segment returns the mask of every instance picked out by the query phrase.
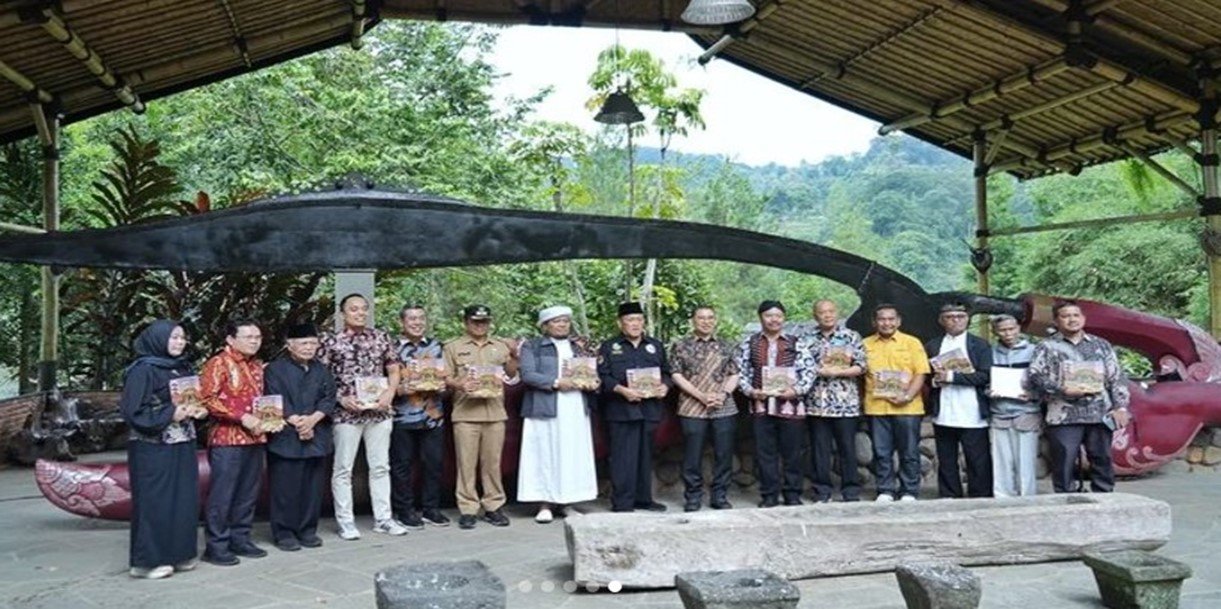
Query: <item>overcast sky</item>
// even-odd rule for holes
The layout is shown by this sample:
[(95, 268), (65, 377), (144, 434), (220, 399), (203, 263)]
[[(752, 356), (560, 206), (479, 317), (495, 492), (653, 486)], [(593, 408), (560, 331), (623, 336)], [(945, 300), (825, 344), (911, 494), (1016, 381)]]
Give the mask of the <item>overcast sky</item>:
[[(817, 162), (829, 156), (865, 151), (878, 126), (876, 123), (823, 102), (724, 61), (715, 60), (701, 67), (694, 60), (702, 50), (684, 34), (624, 30), (618, 35), (624, 47), (646, 49), (659, 58), (678, 76), (680, 86), (706, 90), (702, 110), (708, 128), (674, 141), (672, 148), (680, 151), (728, 155), (739, 162), (758, 165), (774, 162), (794, 166), (802, 161)], [(606, 29), (517, 26), (502, 31), (491, 63), (507, 75), (495, 90), (499, 100), (509, 96), (526, 97), (549, 85), (555, 90), (540, 107), (539, 119), (572, 123), (592, 132), (599, 126), (583, 105), (593, 92), (585, 81), (595, 66), (598, 53), (614, 43), (614, 31)]]

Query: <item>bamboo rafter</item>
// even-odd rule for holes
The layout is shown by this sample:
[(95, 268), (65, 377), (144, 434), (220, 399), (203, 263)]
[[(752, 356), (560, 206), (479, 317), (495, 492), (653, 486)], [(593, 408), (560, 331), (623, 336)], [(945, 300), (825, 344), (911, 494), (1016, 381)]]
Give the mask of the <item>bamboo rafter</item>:
[(1024, 159), (1010, 159), (991, 167), (989, 173), (1000, 173), (1028, 168), (1027, 161), (1055, 162), (1076, 154), (1083, 154), (1101, 147), (1112, 146), (1116, 141), (1132, 139), (1153, 132), (1174, 128), (1194, 120), (1194, 116), (1178, 111), (1172, 111), (1158, 115), (1151, 116), (1143, 120), (1105, 129), (1086, 138), (1076, 138), (1048, 147), (1046, 152), (1029, 155)]
[[(1044, 102), (1016, 112), (1006, 114), (978, 127), (981, 131), (990, 132), (1005, 128), (1023, 120), (1115, 88), (1122, 86), (1120, 82), (1108, 81)], [(967, 132), (948, 140), (947, 145), (960, 145), (971, 138), (971, 133)]]
[[(1153, 51), (1183, 66), (1191, 65), (1195, 58), (1191, 54), (1111, 17), (1100, 13), (1116, 4), (1112, 2), (1096, 2), (1085, 7), (1085, 12), (1093, 18), (1092, 27)], [(1054, 11), (1061, 13), (1069, 9), (1069, 2), (1062, 0), (1032, 0), (1036, 3)]]
[[(898, 28), (893, 29), (852, 55), (844, 59), (840, 63), (845, 68), (849, 67), (866, 58), (870, 55), (889, 46), (906, 35), (910, 35), (941, 13), (944, 9), (938, 5), (920, 14), (913, 20)], [(816, 79), (804, 86), (816, 84)]]
[(41, 103), (50, 103), (54, 98), (50, 93), (38, 86), (31, 80), (20, 72), (2, 61), (0, 61), (0, 75), (16, 85), (24, 92)]
[(241, 28), (236, 15), (233, 10), (228, 0), (218, 0), (220, 5), (228, 20), (234, 39), (235, 46), (238, 48), (242, 59), (247, 68), (252, 67), (252, 63)]
[(1044, 81), (1070, 69), (1067, 59), (1062, 56), (1048, 61), (1038, 66), (1034, 66), (966, 92), (956, 97), (935, 103), (932, 113), (914, 113), (879, 127), (879, 134), (883, 135), (921, 125), (931, 121), (940, 119), (970, 107), (984, 103)]
[(1188, 184), (1163, 165), (1159, 163), (1142, 150), (1126, 142), (1119, 142), (1117, 145), (1120, 149), (1142, 162), (1156, 173), (1187, 194), (1194, 200), (1201, 196), (1199, 191), (1194, 187)]
[(699, 57), (697, 61), (700, 65), (704, 65), (737, 39), (746, 37), (750, 32), (773, 15), (786, 4), (786, 0), (776, 0), (760, 7), (753, 16), (738, 24), (736, 34), (724, 34), (706, 50)]
[(84, 64), (89, 71), (125, 105), (137, 113), (144, 112), (144, 106), (138, 96), (125, 81), (111, 70), (97, 53), (84, 42), (52, 8), (45, 8), (38, 11), (28, 11), (29, 20), (40, 26), (75, 57)]

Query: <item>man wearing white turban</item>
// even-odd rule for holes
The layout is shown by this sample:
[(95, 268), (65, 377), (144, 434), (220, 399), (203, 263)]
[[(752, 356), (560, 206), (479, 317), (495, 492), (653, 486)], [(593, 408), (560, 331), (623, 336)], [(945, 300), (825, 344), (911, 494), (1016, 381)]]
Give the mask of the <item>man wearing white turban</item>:
[[(551, 522), (556, 515), (563, 516), (564, 506), (596, 498), (597, 488), (590, 417), (592, 394), (597, 388), (597, 377), (593, 367), (592, 353), (581, 339), (570, 336), (572, 310), (565, 306), (554, 306), (541, 310), (537, 321), (543, 336), (527, 341), (521, 348), (521, 377), (527, 388), (519, 413), (524, 417), (518, 478), (518, 500), (522, 502), (540, 502), (540, 508), (535, 518), (538, 523)], [(593, 386), (582, 381), (582, 377), (591, 381)], [(582, 369), (589, 373), (580, 375)]]

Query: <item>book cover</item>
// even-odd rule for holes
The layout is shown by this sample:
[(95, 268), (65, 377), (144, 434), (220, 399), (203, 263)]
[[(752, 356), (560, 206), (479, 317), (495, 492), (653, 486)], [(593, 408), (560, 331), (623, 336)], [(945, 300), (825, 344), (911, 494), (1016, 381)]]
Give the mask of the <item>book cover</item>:
[(879, 398), (901, 398), (906, 395), (907, 387), (911, 380), (911, 375), (907, 371), (891, 370), (876, 370), (874, 373), (874, 379), (873, 396)]
[(196, 376), (189, 376), (169, 380), (169, 387), (171, 402), (177, 407), (186, 407), (192, 417), (206, 413), (206, 408), (203, 404), (200, 394), (200, 378)]
[(406, 368), (407, 372), (407, 386), (411, 391), (424, 392), (435, 392), (442, 391), (445, 387), (445, 365), (444, 360), (437, 358), (425, 358), (421, 359), (412, 359), (410, 363)]
[(1065, 391), (1076, 391), (1090, 394), (1103, 392), (1105, 382), (1105, 370), (1104, 363), (1099, 361), (1070, 361), (1062, 363), (1062, 373), (1063, 381), (1062, 386)]
[(366, 376), (364, 377), (357, 377), (355, 381), (356, 399), (360, 404), (361, 408), (366, 410), (378, 408), (377, 401), (379, 397), (389, 386), (387, 377), (381, 376)]
[(796, 383), (796, 368), (792, 367), (770, 366), (763, 366), (762, 370), (761, 387), (763, 392), (769, 395), (778, 396), (795, 387)]
[(284, 418), (283, 399), (281, 395), (267, 395), (254, 398), (253, 413), (259, 420), (259, 428), (266, 433), (274, 433), (283, 429), (287, 423)]
[(990, 371), (990, 389), (994, 398), (1022, 399), (1026, 391), (1027, 369), (995, 366)]
[(503, 376), (503, 367), (498, 365), (484, 366), (475, 365), (467, 367), (468, 375), (476, 380), (477, 385), (475, 389), (468, 394), (472, 397), (481, 398), (495, 398), (503, 395), (503, 383), (500, 377)]
[(565, 360), (561, 363), (559, 378), (569, 380), (580, 390), (593, 390), (598, 388), (599, 382), (597, 371), (596, 359), (592, 357), (574, 357)]
[(941, 354), (930, 359), (931, 363), (938, 364), (942, 370), (949, 371), (956, 373), (967, 374), (974, 373), (975, 370), (970, 360), (962, 349), (956, 348), (948, 352)]
[(662, 381), (661, 372), (659, 367), (648, 367), (644, 368), (627, 369), (626, 373), (629, 388), (641, 392), (647, 398), (653, 398), (662, 396)]
[(829, 345), (824, 348), (820, 358), (820, 365), (825, 368), (833, 370), (842, 370), (852, 367), (854, 359), (854, 349), (848, 345)]

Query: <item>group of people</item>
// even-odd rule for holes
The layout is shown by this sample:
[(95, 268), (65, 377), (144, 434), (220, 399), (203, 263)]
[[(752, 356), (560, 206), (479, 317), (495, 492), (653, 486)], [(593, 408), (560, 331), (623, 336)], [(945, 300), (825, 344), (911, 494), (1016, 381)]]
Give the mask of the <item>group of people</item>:
[[(352, 470), (359, 447), (365, 445), (375, 533), (399, 536), (428, 525), (447, 526), (451, 521), (438, 509), (445, 429), (452, 426), (459, 528), (509, 525), (500, 461), (505, 439), (505, 387), (524, 384), (517, 501), (537, 503), (536, 522), (550, 522), (572, 504), (594, 499), (598, 494), (590, 413), (598, 408), (609, 438), (610, 508), (617, 512), (667, 510), (652, 497), (652, 441), (667, 395), (674, 390), (685, 446), (682, 472), (685, 511), (701, 510), (705, 495), (702, 460), (709, 438), (715, 455), (707, 493), (711, 509), (730, 509), (728, 494), (741, 393), (752, 420), (761, 508), (801, 504), (806, 467), (810, 468), (815, 501), (831, 501), (835, 468), (843, 501), (861, 499), (855, 438), (863, 415), (869, 424), (878, 501), (915, 500), (920, 486), (920, 424), (925, 415), (933, 417), (940, 497), (1033, 495), (1038, 438), (1044, 428), (1050, 441), (1054, 489), (1071, 491), (1077, 454), (1083, 445), (1090, 459), (1092, 490), (1107, 493), (1115, 482), (1109, 454), (1111, 429), (1128, 423), (1126, 382), (1110, 343), (1084, 331), (1085, 317), (1075, 303), (1061, 301), (1053, 310), (1057, 332), (1033, 346), (1023, 338), (1014, 317), (992, 317), (996, 346), (966, 331), (971, 316), (964, 305), (945, 304), (938, 317), (945, 334), (924, 344), (901, 330), (901, 312), (891, 304), (874, 309), (874, 333), (865, 338), (843, 325), (833, 301), (817, 301), (812, 311), (817, 328), (801, 337), (786, 331), (786, 308), (776, 300), (758, 306), (760, 329), (739, 343), (718, 336), (716, 310), (702, 305), (691, 314), (692, 333), (669, 347), (645, 333), (645, 313), (637, 302), (618, 306), (619, 335), (595, 348), (572, 332), (572, 309), (557, 305), (538, 312), (539, 337), (521, 342), (492, 335), (489, 307), (476, 305), (463, 309), (464, 335), (443, 344), (428, 334), (428, 313), (416, 304), (402, 307), (398, 337), (371, 327), (366, 299), (356, 293), (341, 299), (342, 330), (320, 334), (311, 323), (287, 327), (283, 355), (270, 363), (261, 362), (262, 328), (252, 320), (232, 320), (226, 328), (226, 346), (204, 364), (198, 375), (200, 408), (173, 400), (171, 384), (196, 374), (184, 354), (187, 339), (181, 325), (164, 319), (151, 324), (134, 340), (136, 359), (126, 372), (121, 410), (130, 427), (129, 457), (132, 497), (131, 576), (156, 579), (196, 567), (198, 511), (195, 420), (207, 417), (210, 482), (204, 512), (206, 546), (201, 559), (223, 567), (267, 555), (250, 537), (255, 505), (266, 462), (272, 536), (277, 549), (290, 552), (323, 544), (317, 532), (328, 462), (338, 536), (348, 541), (361, 538), (353, 515)], [(1096, 362), (1104, 377), (1101, 391), (1065, 387), (1066, 362)], [(997, 367), (1025, 368), (1021, 394), (993, 393), (989, 374)], [(270, 430), (255, 407), (264, 396), (278, 396), (283, 421)], [(966, 492), (959, 474), (959, 449), (966, 463)]]

